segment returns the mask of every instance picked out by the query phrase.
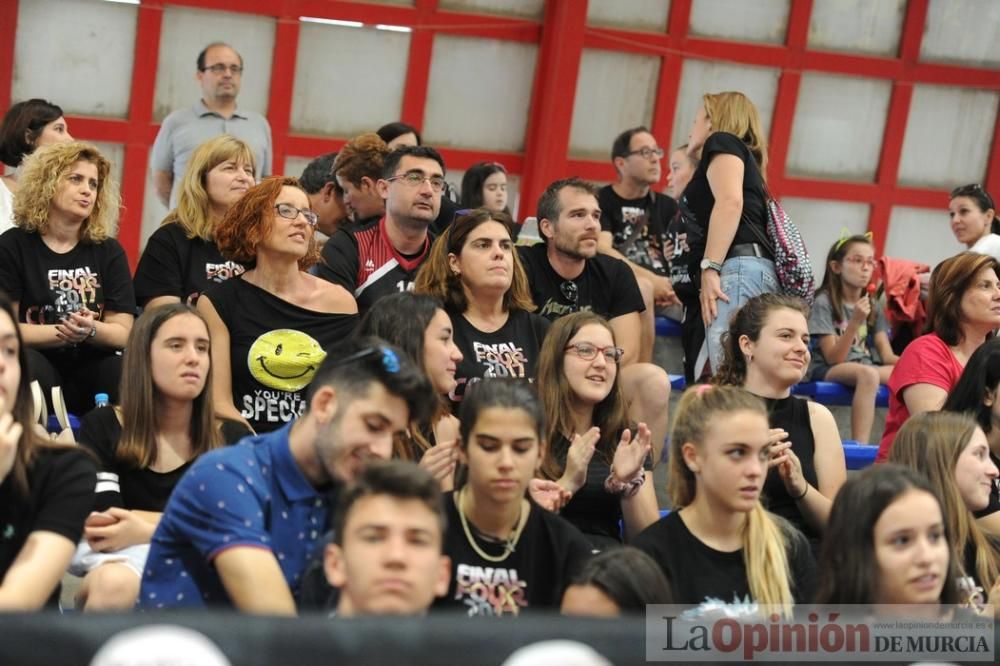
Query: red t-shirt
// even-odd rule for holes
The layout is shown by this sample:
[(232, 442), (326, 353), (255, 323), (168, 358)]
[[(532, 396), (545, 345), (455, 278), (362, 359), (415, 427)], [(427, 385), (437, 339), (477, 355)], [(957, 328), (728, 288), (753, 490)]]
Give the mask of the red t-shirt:
[(875, 462), (881, 462), (887, 459), (897, 432), (910, 415), (902, 396), (903, 391), (910, 386), (923, 383), (939, 387), (949, 392), (957, 382), (964, 369), (946, 343), (933, 332), (919, 337), (908, 345), (893, 370), (888, 382), (890, 393), (889, 408), (885, 429)]

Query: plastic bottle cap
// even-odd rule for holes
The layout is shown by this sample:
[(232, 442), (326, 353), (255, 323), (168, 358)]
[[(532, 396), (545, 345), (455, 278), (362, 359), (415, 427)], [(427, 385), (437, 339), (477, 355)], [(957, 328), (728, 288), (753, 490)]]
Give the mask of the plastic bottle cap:
[(95, 404), (99, 405), (104, 404), (109, 404), (109, 395), (106, 393), (96, 393), (95, 396)]

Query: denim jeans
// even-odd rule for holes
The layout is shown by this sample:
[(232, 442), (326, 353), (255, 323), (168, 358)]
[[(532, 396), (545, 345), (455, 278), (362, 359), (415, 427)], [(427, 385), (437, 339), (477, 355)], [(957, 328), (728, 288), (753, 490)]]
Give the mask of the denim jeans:
[(724, 262), (720, 276), (721, 290), (730, 298), (728, 303), (720, 299), (716, 302), (717, 308), (717, 317), (706, 329), (706, 340), (709, 360), (713, 373), (717, 371), (723, 359), (721, 336), (728, 329), (731, 316), (751, 298), (764, 293), (771, 293), (780, 290), (773, 262), (768, 259), (753, 256), (731, 257)]

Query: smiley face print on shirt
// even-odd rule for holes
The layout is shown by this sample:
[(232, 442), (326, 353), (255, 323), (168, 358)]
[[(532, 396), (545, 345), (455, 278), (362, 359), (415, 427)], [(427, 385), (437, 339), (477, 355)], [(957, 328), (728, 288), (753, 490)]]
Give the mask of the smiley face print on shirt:
[(290, 392), (298, 391), (308, 386), (325, 357), (326, 353), (315, 339), (303, 332), (291, 329), (276, 329), (264, 333), (258, 337), (250, 347), (247, 362), (251, 374), (256, 381), (269, 388)]

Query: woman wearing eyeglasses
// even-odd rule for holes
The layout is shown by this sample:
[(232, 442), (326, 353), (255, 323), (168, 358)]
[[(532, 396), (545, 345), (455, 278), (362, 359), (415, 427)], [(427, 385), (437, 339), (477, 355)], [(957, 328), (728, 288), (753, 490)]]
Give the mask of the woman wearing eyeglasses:
[(513, 222), (507, 214), (479, 208), (459, 216), (435, 242), (428, 258), (418, 273), (414, 291), (433, 295), (442, 301), (454, 327), (454, 340), (463, 355), (455, 374), (456, 386), (448, 396), (453, 403), (458, 403), (471, 385), (486, 377), (508, 377), (534, 379), (537, 361), (548, 324), (544, 318), (535, 314), (526, 275), (513, 246)]
[(223, 258), (214, 239), (215, 228), (228, 210), (255, 182), (255, 163), (252, 149), (246, 142), (229, 135), (220, 135), (201, 144), (193, 153), (178, 189), (178, 203), (148, 240), (137, 267), (134, 280), (138, 305), (148, 308), (182, 301), (193, 305), (205, 288), (240, 274), (246, 269), (242, 264)]
[(628, 418), (628, 408), (618, 380), (618, 368), (623, 352), (615, 343), (613, 330), (606, 320), (592, 313), (580, 312), (562, 317), (553, 324), (546, 337), (539, 360), (537, 384), (545, 415), (547, 443), (541, 466), (542, 476), (556, 481), (573, 496), (560, 513), (584, 533), (595, 548), (602, 550), (622, 543), (622, 534), (618, 524), (623, 521), (625, 539), (635, 536), (659, 518), (658, 507), (652, 480), (650, 430), (645, 424), (631, 425)]
[(496, 162), (480, 162), (469, 168), (463, 176), (461, 188), (461, 202), (463, 207), (470, 209), (484, 207), (496, 212), (503, 212), (509, 214), (507, 186), (507, 172), (503, 165)]
[(949, 214), (952, 231), (958, 241), (963, 244), (971, 251), (989, 255), (1000, 260), (1000, 223), (993, 198), (979, 184), (971, 184), (956, 188), (950, 193)]
[(219, 417), (243, 421), (259, 433), (274, 430), (297, 417), (305, 407), (305, 390), (326, 355), (326, 348), (349, 337), (357, 322), (357, 306), (350, 292), (305, 272), (318, 260), (319, 253), (314, 234), (317, 217), (309, 208), (309, 199), (293, 177), (273, 177), (252, 188), (228, 210), (214, 233), (222, 255), (249, 267), (242, 275), (207, 289), (196, 305), (209, 324), (212, 341), (213, 397)]

